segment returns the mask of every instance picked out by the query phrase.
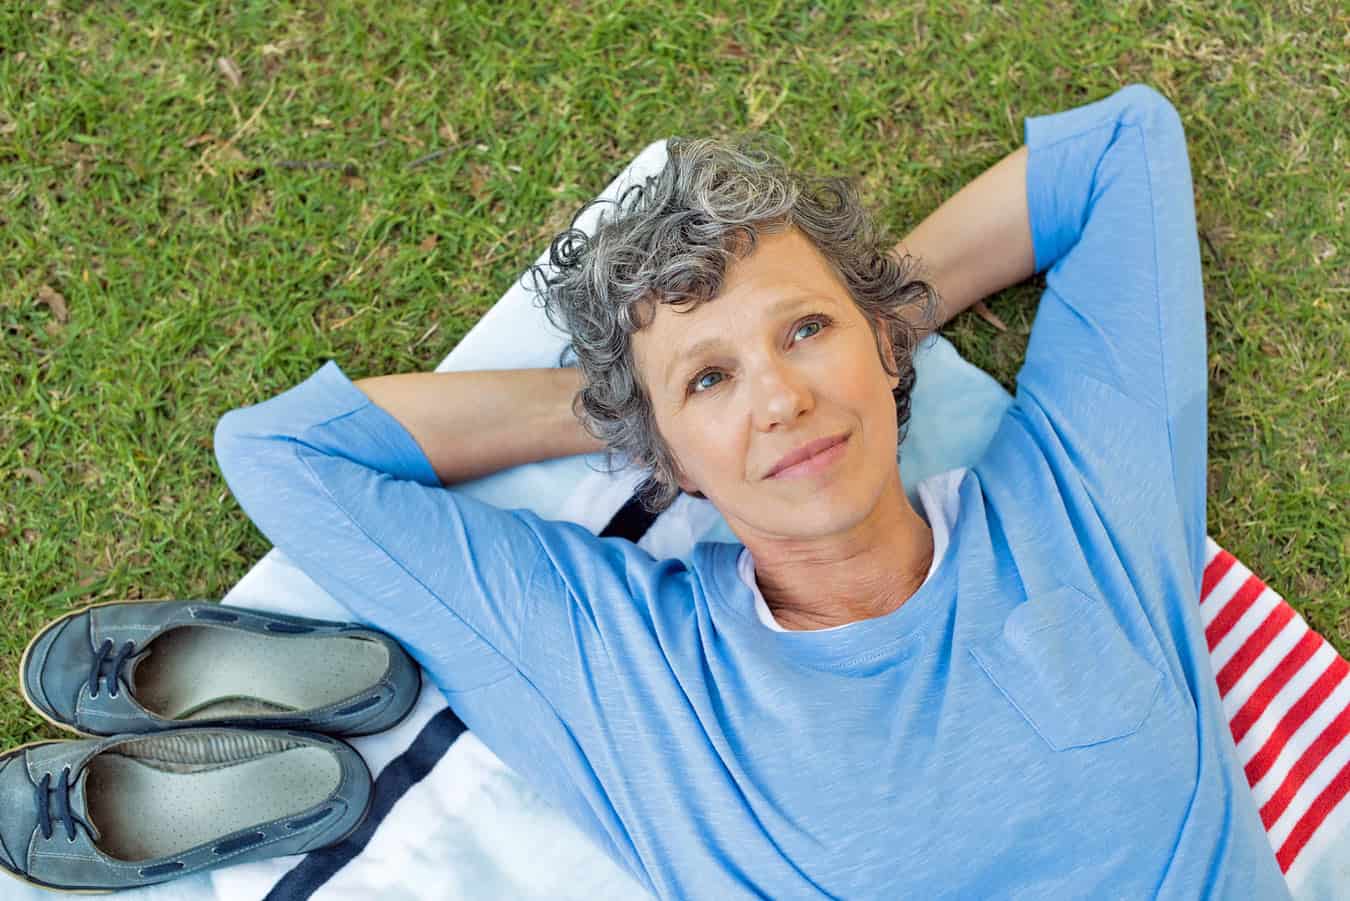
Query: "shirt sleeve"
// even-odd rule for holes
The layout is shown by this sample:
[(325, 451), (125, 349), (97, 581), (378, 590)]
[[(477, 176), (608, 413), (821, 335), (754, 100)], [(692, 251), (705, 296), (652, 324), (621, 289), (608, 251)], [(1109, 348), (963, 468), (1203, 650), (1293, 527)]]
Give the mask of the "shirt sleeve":
[(528, 509), (500, 509), (442, 485), (424, 451), (402, 424), (354, 385), (331, 360), (302, 383), (260, 404), (226, 412), (215, 428), (215, 453), (226, 481), (241, 507), (265, 536), (362, 623), (389, 633), (403, 644), (444, 692), (473, 690), (521, 672), (551, 701), (576, 680), (574, 671), (601, 624), (585, 610), (594, 598), (622, 611), (631, 569), (643, 566), (643, 553), (629, 542), (595, 536), (577, 524), (544, 520)]
[[(1152, 481), (1170, 496), (1132, 500), (1176, 505), (1197, 587), (1203, 567), (1206, 520), (1207, 367), (1203, 291), (1190, 166), (1180, 116), (1161, 93), (1138, 83), (1090, 104), (1024, 120), (1028, 155), (1026, 186), (1036, 272), (1046, 272), (1046, 287), (1038, 307), (1024, 363), (1017, 377), (1017, 403), (1035, 403), (1050, 421), (1080, 444), (1084, 476), (1103, 485), (1121, 481), (1127, 471), (1165, 461), (1166, 470)], [(1122, 495), (1143, 489), (1120, 486)]]

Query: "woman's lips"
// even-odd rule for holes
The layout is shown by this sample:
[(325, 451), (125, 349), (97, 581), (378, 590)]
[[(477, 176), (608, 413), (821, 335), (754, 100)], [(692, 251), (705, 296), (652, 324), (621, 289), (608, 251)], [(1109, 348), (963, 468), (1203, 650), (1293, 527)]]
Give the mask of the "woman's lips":
[(796, 478), (814, 475), (831, 467), (845, 453), (850, 435), (846, 434), (843, 438), (805, 460), (784, 468), (768, 477), (773, 479)]

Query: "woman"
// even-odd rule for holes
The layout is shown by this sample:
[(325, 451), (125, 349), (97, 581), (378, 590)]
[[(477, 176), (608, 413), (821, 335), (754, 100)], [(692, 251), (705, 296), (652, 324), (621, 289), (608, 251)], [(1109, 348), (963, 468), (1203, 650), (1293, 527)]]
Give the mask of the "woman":
[[(1178, 114), (1158, 92), (1136, 84), (1085, 106), (1026, 120), (1025, 143), (930, 215), (888, 255), (847, 183), (799, 179), (766, 154), (708, 141), (671, 141), (668, 165), (590, 238), (572, 230), (555, 238), (546, 309), (572, 336), (577, 368), (388, 376), (351, 382), (333, 361), (281, 396), (225, 415), (215, 431), (219, 464), (241, 505), (266, 536), (361, 620), (400, 637), (472, 731), (659, 898), (1128, 897), (1289, 897), (1227, 733), (1197, 613), (1205, 523), (1206, 367), (1202, 288), (1187, 151)], [(1040, 271), (1048, 274), (1013, 405), (980, 463), (918, 484), (921, 510), (909, 504), (896, 464), (919, 336), (985, 296)], [(445, 486), (528, 461), (607, 448), (647, 468), (644, 502), (659, 511), (682, 491), (708, 498), (740, 541), (698, 543), (689, 560), (655, 559), (634, 544), (520, 510), (497, 510)]]

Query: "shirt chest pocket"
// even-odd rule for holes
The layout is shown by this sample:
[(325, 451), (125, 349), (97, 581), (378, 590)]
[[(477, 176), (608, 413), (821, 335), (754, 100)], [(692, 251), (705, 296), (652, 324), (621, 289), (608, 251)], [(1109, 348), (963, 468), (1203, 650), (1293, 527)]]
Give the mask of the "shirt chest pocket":
[(970, 654), (999, 691), (1053, 749), (1059, 751), (1117, 740), (1137, 732), (1149, 714), (1161, 689), (1162, 674), (1131, 645), (1105, 602), (1066, 585), (1028, 599), (1007, 616), (1002, 632), (972, 644)]

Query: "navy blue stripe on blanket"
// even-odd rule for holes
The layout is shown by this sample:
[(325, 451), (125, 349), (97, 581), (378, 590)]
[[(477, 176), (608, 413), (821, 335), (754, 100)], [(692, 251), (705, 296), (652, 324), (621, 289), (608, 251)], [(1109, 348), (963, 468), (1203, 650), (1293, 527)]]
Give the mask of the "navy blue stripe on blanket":
[(467, 727), (448, 706), (431, 718), (404, 752), (386, 765), (375, 782), (370, 812), (361, 825), (342, 842), (311, 852), (273, 886), (264, 901), (304, 901), (364, 850), (380, 824), (401, 797), (430, 773)]
[(657, 518), (657, 514), (650, 513), (643, 508), (639, 499), (635, 496), (629, 498), (600, 533), (600, 537), (618, 537), (625, 538), (634, 543), (639, 542)]

